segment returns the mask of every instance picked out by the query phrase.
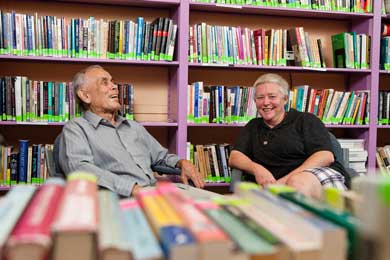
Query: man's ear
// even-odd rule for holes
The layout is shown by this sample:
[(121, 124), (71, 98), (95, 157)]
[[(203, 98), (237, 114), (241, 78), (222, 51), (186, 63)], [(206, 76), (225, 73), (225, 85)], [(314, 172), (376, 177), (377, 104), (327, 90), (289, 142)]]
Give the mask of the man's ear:
[(91, 102), (89, 93), (85, 90), (85, 89), (81, 88), (77, 91), (77, 94), (81, 101), (86, 104), (90, 104), (90, 102)]

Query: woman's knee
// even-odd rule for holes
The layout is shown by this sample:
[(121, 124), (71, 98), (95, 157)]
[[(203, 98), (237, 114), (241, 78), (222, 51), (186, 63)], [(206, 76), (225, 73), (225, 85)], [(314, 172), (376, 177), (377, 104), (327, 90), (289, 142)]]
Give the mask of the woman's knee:
[(322, 186), (318, 179), (312, 174), (308, 172), (302, 172), (294, 175), (289, 178), (288, 178), (286, 183), (287, 185), (292, 187), (298, 191), (308, 196), (317, 197), (321, 196), (321, 192)]

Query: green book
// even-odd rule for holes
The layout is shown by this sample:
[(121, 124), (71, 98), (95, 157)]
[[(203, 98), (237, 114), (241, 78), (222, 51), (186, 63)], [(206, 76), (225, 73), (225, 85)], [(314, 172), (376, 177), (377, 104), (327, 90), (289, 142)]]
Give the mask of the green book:
[(241, 250), (252, 257), (267, 257), (271, 258), (276, 257), (277, 249), (269, 243), (259, 236), (246, 225), (242, 225), (241, 221), (237, 219), (233, 216), (217, 205), (210, 201), (200, 201), (195, 203), (203, 212), (222, 228), (238, 246)]
[(356, 252), (358, 240), (358, 220), (352, 216), (347, 212), (338, 212), (334, 210), (324, 203), (306, 196), (297, 192), (282, 192), (277, 195), (283, 198), (292, 202), (298, 205), (335, 224), (343, 228), (347, 232), (348, 240), (348, 260), (358, 259)]

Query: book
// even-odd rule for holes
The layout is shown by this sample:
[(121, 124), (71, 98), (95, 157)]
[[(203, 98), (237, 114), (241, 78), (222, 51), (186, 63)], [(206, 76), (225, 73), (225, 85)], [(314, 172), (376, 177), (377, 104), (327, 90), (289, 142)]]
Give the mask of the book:
[(209, 259), (214, 259), (217, 255), (223, 259), (228, 259), (230, 256), (230, 251), (232, 247), (232, 242), (226, 234), (213, 222), (187, 199), (185, 197), (175, 185), (171, 183), (161, 182), (157, 182), (157, 188), (158, 190), (174, 209), (177, 214), (182, 218), (186, 226), (193, 235), (200, 247), (200, 253), (199, 258), (204, 260)]
[(123, 230), (129, 231), (124, 234), (126, 240), (130, 241), (132, 248), (132, 255), (133, 259), (140, 260), (154, 260), (163, 259), (163, 253), (160, 247), (157, 239), (153, 233), (152, 229), (148, 223), (145, 215), (136, 199), (132, 198), (133, 199), (128, 199), (120, 200), (119, 205), (122, 214), (123, 224)]
[(348, 253), (347, 255), (348, 259), (356, 259), (356, 251), (358, 239), (358, 220), (346, 212), (339, 212), (334, 210), (328, 206), (323, 202), (315, 200), (297, 192), (282, 192), (278, 194), (280, 196), (285, 199), (295, 203), (300, 206), (337, 225), (341, 227), (346, 231), (348, 240)]
[(162, 196), (155, 188), (141, 190), (137, 195), (137, 198), (154, 232), (158, 237), (160, 241), (165, 257), (171, 259), (197, 259), (198, 251), (197, 245), (195, 243), (195, 239), (184, 225), (182, 219), (175, 213), (171, 207)]
[(98, 243), (99, 259), (104, 260), (116, 260), (131, 259), (131, 250), (132, 246), (130, 240), (126, 239), (125, 232), (134, 232), (131, 230), (127, 230), (123, 228), (122, 214), (118, 204), (119, 200), (117, 195), (111, 191), (107, 190), (101, 190), (98, 192), (99, 210), (99, 214)]
[(92, 174), (83, 172), (75, 172), (68, 175), (67, 183), (58, 213), (52, 225), (52, 234), (54, 238), (54, 245), (52, 253), (52, 260), (59, 260), (70, 259), (79, 260), (93, 260), (97, 258), (96, 236), (98, 228), (98, 208), (97, 193), (96, 176)]
[[(356, 205), (356, 215), (361, 222), (360, 229), (364, 240), (367, 244), (360, 243), (359, 246), (362, 246), (366, 252), (370, 252), (370, 254), (366, 253), (367, 259), (373, 259), (384, 260), (390, 258), (390, 249), (388, 245), (390, 244), (390, 239), (388, 231), (390, 230), (390, 175), (384, 175), (382, 176), (375, 175), (371, 176), (363, 176), (352, 179), (352, 189), (359, 194), (362, 194), (361, 199)], [(369, 246), (370, 246), (374, 249), (370, 250)]]
[[(252, 183), (248, 183), (242, 182), (235, 186), (235, 190), (234, 191), (237, 195), (250, 201), (252, 208), (244, 205), (239, 209), (253, 211), (257, 213), (251, 217), (254, 219), (258, 219), (262, 225), (269, 227), (269, 231), (284, 242), (290, 249), (294, 258), (297, 259), (320, 259), (321, 254), (320, 252), (322, 244), (322, 235), (320, 231), (306, 222), (301, 218), (297, 216), (292, 212), (276, 204), (262, 195), (263, 191), (259, 191), (259, 186)], [(266, 217), (258, 211), (267, 212)]]
[(39, 260), (47, 258), (52, 245), (52, 239), (50, 229), (53, 220), (57, 212), (58, 206), (64, 191), (65, 181), (59, 178), (51, 178), (39, 189), (26, 208), (10, 236), (7, 242), (6, 249), (6, 257), (10, 260), (20, 260), (24, 259)]
[(245, 211), (240, 210), (236, 205), (249, 203), (249, 202), (233, 195), (233, 196), (226, 197), (213, 199), (213, 201), (222, 207), (226, 211), (237, 219), (242, 222), (242, 224), (248, 227), (260, 237), (270, 244), (275, 247), (278, 253), (278, 259), (282, 260), (283, 259), (291, 259), (291, 253), (286, 245), (269, 231), (268, 231), (267, 227), (260, 225), (246, 214)]
[(5, 197), (1, 198), (0, 203), (0, 258), (2, 258), (4, 246), (7, 239), (9, 235), (12, 231), (17, 222), (33, 196), (36, 190), (36, 186), (26, 185), (19, 185), (14, 187), (7, 193)]
[(195, 205), (200, 209), (223, 229), (237, 245), (239, 249), (243, 251), (251, 259), (277, 259), (277, 252), (274, 246), (270, 244), (256, 234), (249, 228), (244, 225), (238, 220), (233, 216), (228, 213), (216, 204), (210, 201), (194, 201)]

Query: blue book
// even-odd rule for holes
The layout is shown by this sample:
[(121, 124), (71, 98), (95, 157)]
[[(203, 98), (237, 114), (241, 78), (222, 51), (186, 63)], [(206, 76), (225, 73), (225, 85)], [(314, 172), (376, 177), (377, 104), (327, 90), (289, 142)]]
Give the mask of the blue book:
[(136, 38), (136, 58), (137, 60), (141, 60), (142, 56), (143, 44), (143, 36), (144, 22), (144, 18), (142, 17), (138, 17), (137, 20)]
[(186, 252), (192, 251), (193, 246), (196, 242), (190, 232), (185, 228), (178, 226), (166, 226), (159, 229), (160, 235), (160, 239), (162, 248), (166, 259), (184, 259), (186, 256)]
[(18, 170), (18, 182), (19, 184), (26, 183), (27, 181), (27, 174), (28, 154), (28, 140), (19, 140), (19, 151)]
[(146, 217), (141, 209), (139, 203), (134, 199), (126, 199), (120, 201), (119, 205), (122, 213), (123, 225), (123, 229), (131, 232), (125, 232), (125, 239), (131, 243), (132, 247), (132, 253), (133, 259), (137, 260), (150, 259), (161, 259), (163, 254), (157, 239), (154, 235), (152, 230), (148, 223)]
[(52, 100), (53, 94), (53, 82), (50, 82), (49, 80), (48, 84), (47, 95), (48, 117), (48, 122), (52, 122), (53, 118), (53, 98)]
[(194, 85), (194, 115), (195, 123), (196, 123), (198, 118), (199, 118), (198, 112), (199, 100), (199, 87), (198, 82), (195, 82)]

